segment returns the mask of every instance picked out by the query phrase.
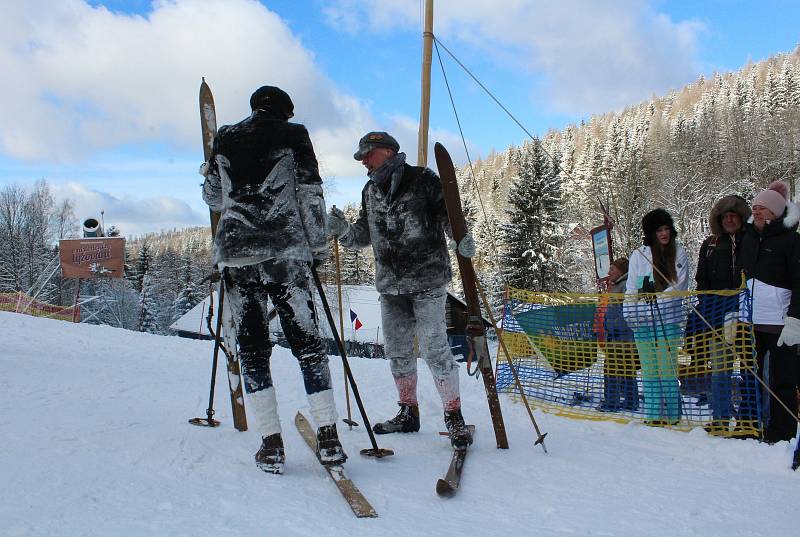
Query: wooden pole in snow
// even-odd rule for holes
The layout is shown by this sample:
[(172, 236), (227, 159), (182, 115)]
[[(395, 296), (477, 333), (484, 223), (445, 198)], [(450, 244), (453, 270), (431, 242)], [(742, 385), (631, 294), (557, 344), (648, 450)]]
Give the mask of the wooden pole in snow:
[(433, 35), (433, 0), (426, 0), (423, 39), (423, 54), (421, 84), (422, 82), (421, 101), (421, 105), (418, 140), (418, 155), (417, 166), (427, 166), (428, 139), (428, 135), (430, 108), (430, 93)]

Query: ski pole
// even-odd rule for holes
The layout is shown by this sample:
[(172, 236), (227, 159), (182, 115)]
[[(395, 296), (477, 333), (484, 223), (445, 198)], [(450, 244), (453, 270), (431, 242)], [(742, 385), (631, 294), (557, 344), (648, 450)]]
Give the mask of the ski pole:
[[(207, 418), (193, 418), (189, 420), (189, 424), (200, 426), (216, 427), (220, 425), (219, 421), (213, 419), (214, 411), (213, 407), (215, 388), (215, 383), (219, 352), (221, 345), (222, 306), (224, 298), (224, 286), (220, 286), (218, 310), (216, 331), (213, 333), (215, 341), (213, 355), (208, 409), (206, 410)], [(210, 287), (212, 291), (209, 295), (209, 308), (207, 318), (207, 325), (210, 332), (214, 309), (213, 304), (213, 277), (210, 282)]]
[(323, 287), (316, 269), (312, 265), (311, 272), (313, 277), (333, 336), (339, 350), (342, 360), (344, 370), (347, 378), (352, 388), (362, 419), (364, 422), (373, 448), (366, 448), (359, 451), (362, 455), (379, 458), (395, 454), (392, 450), (379, 448), (358, 391), (357, 385), (351, 371), (347, 357), (332, 316)]
[(547, 434), (541, 432), (528, 402), (517, 371), (514, 365), (502, 335), (498, 329), (496, 321), (484, 291), (478, 279), (476, 278), (476, 285), (493, 328), (498, 337), (499, 342), (505, 355), (516, 385), (520, 395), (538, 437), (533, 446), (540, 445), (546, 454), (547, 450), (544, 440)]
[[(664, 385), (663, 373), (660, 361), (661, 352), (659, 349), (659, 344), (658, 327), (656, 323), (656, 316), (658, 319), (658, 325), (660, 325), (665, 347), (670, 361), (672, 352), (660, 312), (654, 284), (650, 279), (649, 276), (645, 276), (642, 288), (645, 293), (645, 300), (649, 303), (651, 321), (654, 340), (654, 349), (655, 353), (650, 357), (654, 359), (658, 380), (660, 405), (660, 420), (672, 425), (673, 420), (669, 413), (669, 402), (664, 395)], [(682, 398), (678, 390), (678, 410), (683, 415), (682, 402)], [(675, 381), (677, 384), (677, 371), (673, 368), (669, 373), (675, 377)]]
[[(336, 275), (337, 289), (339, 312), (339, 317), (340, 333), (344, 335), (343, 314), (342, 287), (341, 282), (341, 274), (339, 248), (338, 239), (334, 238), (334, 251)], [(346, 378), (344, 384), (346, 400), (347, 418), (342, 421), (351, 428), (359, 425), (352, 418), (349, 389), (349, 385)]]

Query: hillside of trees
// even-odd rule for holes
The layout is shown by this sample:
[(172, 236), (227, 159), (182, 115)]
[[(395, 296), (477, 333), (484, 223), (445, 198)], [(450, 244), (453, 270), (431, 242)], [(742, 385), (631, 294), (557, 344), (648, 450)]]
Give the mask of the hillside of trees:
[(718, 197), (734, 193), (750, 200), (757, 191), (778, 178), (787, 182), (794, 200), (800, 171), (800, 46), (791, 53), (778, 55), (761, 62), (749, 64), (736, 72), (704, 77), (678, 91), (581, 122), (474, 163), (474, 182), (467, 167), (460, 171), (463, 192), (469, 203), (477, 208), (474, 224), (481, 254), (476, 261), (477, 269), (498, 298), (504, 283), (537, 290), (594, 290), (595, 283), (591, 246), (587, 231), (603, 222), (602, 205), (613, 221), (614, 256), (626, 256), (641, 243), (640, 217), (653, 208), (665, 207), (674, 217), (680, 241), (688, 248), (693, 265), (703, 238), (708, 234), (708, 213)]
[[(774, 179), (786, 180), (794, 199), (800, 175), (800, 47), (794, 51), (747, 65), (736, 72), (703, 77), (680, 90), (614, 112), (598, 116), (492, 155), (458, 171), (464, 209), (477, 242), (476, 269), (493, 305), (500, 306), (505, 284), (536, 290), (594, 291), (596, 285), (588, 230), (603, 223), (603, 206), (614, 223), (613, 238), (615, 256), (627, 255), (641, 243), (640, 219), (650, 208), (663, 207), (673, 214), (680, 239), (695, 260), (702, 239), (708, 234), (707, 216), (715, 200), (732, 192), (748, 199)], [(208, 227), (201, 227), (151, 234), (126, 241), (126, 278), (81, 284), (82, 320), (166, 335), (172, 322), (208, 294), (211, 240)], [(80, 228), (69, 199), (57, 204), (43, 179), (29, 190), (13, 184), (0, 189), (0, 292), (23, 291), (55, 305), (73, 304), (76, 282), (59, 278), (57, 240), (79, 236)], [(370, 250), (354, 251), (339, 249), (339, 268), (343, 284), (374, 283), (374, 261)], [(335, 282), (334, 244), (330, 260), (320, 271), (323, 280)], [(350, 204), (344, 211), (353, 221), (359, 208)], [(455, 280), (451, 289), (459, 295), (461, 285)]]

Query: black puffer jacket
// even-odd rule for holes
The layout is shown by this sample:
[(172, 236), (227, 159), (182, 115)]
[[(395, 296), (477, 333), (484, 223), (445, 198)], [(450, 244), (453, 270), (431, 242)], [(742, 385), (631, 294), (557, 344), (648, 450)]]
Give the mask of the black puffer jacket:
[(258, 110), (236, 125), (221, 127), (214, 140), (213, 153), (207, 166), (203, 197), (212, 209), (222, 213), (214, 242), (214, 262), (222, 266), (237, 266), (253, 264), (269, 259), (299, 260), (303, 261), (324, 260), (328, 250), (325, 234), (325, 208), (317, 161), (307, 130), (303, 125), (288, 122), (265, 110)]
[(765, 225), (760, 233), (751, 222), (746, 223), (742, 247), (743, 266), (753, 297), (753, 323), (783, 325), (783, 314), (800, 319), (800, 235), (796, 232), (800, 218), (800, 210), (793, 202), (787, 202), (787, 209), (782, 216)]
[(751, 212), (745, 200), (738, 196), (731, 195), (721, 198), (714, 206), (710, 214), (709, 221), (712, 235), (706, 238), (701, 246), (698, 259), (696, 277), (696, 290), (714, 290), (735, 289), (741, 286), (742, 257), (741, 253), (744, 234), (744, 229), (732, 235), (725, 233), (721, 221), (724, 214), (732, 211), (739, 215), (743, 223), (747, 222)]
[(376, 288), (382, 294), (410, 294), (446, 285), (451, 279), (451, 265), (445, 237), (445, 228), (449, 229), (440, 180), (431, 169), (403, 164), (403, 176), (393, 197), (389, 200), (388, 185), (385, 191), (372, 180), (368, 181), (362, 192), (362, 205), (359, 217), (349, 230), (340, 240), (344, 247), (362, 247), (372, 245), (376, 263)]

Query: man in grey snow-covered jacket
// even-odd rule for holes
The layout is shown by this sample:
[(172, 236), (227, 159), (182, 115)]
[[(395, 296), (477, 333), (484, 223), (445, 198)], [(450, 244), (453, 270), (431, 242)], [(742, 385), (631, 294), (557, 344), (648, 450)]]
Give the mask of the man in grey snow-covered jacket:
[[(418, 338), (420, 355), (428, 364), (443, 404), (445, 421), (454, 447), (463, 449), (473, 441), (461, 415), (458, 369), (447, 340), (445, 314), (446, 286), (451, 279), (451, 268), (445, 233), (450, 231), (440, 180), (431, 169), (408, 165), (397, 141), (386, 132), (370, 132), (361, 139), (354, 158), (361, 161), (368, 171), (369, 180), (363, 189), (360, 215), (354, 224), (349, 223), (340, 210), (333, 208), (328, 219), (329, 231), (347, 248), (361, 248), (372, 245), (376, 266), (376, 287), (381, 296), (381, 308), (386, 352), (398, 393), (400, 410), (396, 417), (375, 425), (375, 433), (416, 432), (420, 427), (417, 395), (417, 365), (413, 350), (414, 335)], [(466, 257), (474, 256), (474, 240), (468, 235), (459, 245), (459, 252)]]
[(221, 213), (213, 247), (213, 263), (222, 270), (227, 293), (225, 306), (230, 308), (235, 327), (245, 386), (262, 430), (262, 445), (256, 456), (256, 464), (267, 472), (280, 473), (285, 459), (275, 393), (269, 366), (272, 346), (269, 340), (268, 303), (270, 297), (277, 310), (284, 333), (300, 365), (313, 419), (318, 427), (318, 451), (323, 464), (340, 464), (346, 459), (336, 431), (337, 415), (333, 398), (328, 360), (318, 333), (310, 286), (310, 268), (326, 260), (328, 253), (325, 229), (325, 207), (316, 157), (306, 127), (288, 121), (293, 115), (293, 105), (288, 94), (274, 86), (263, 86), (250, 99), (252, 114), (237, 124), (220, 128), (214, 140), (212, 155), (201, 171), (206, 178), (203, 188), (203, 198), (212, 209)]

